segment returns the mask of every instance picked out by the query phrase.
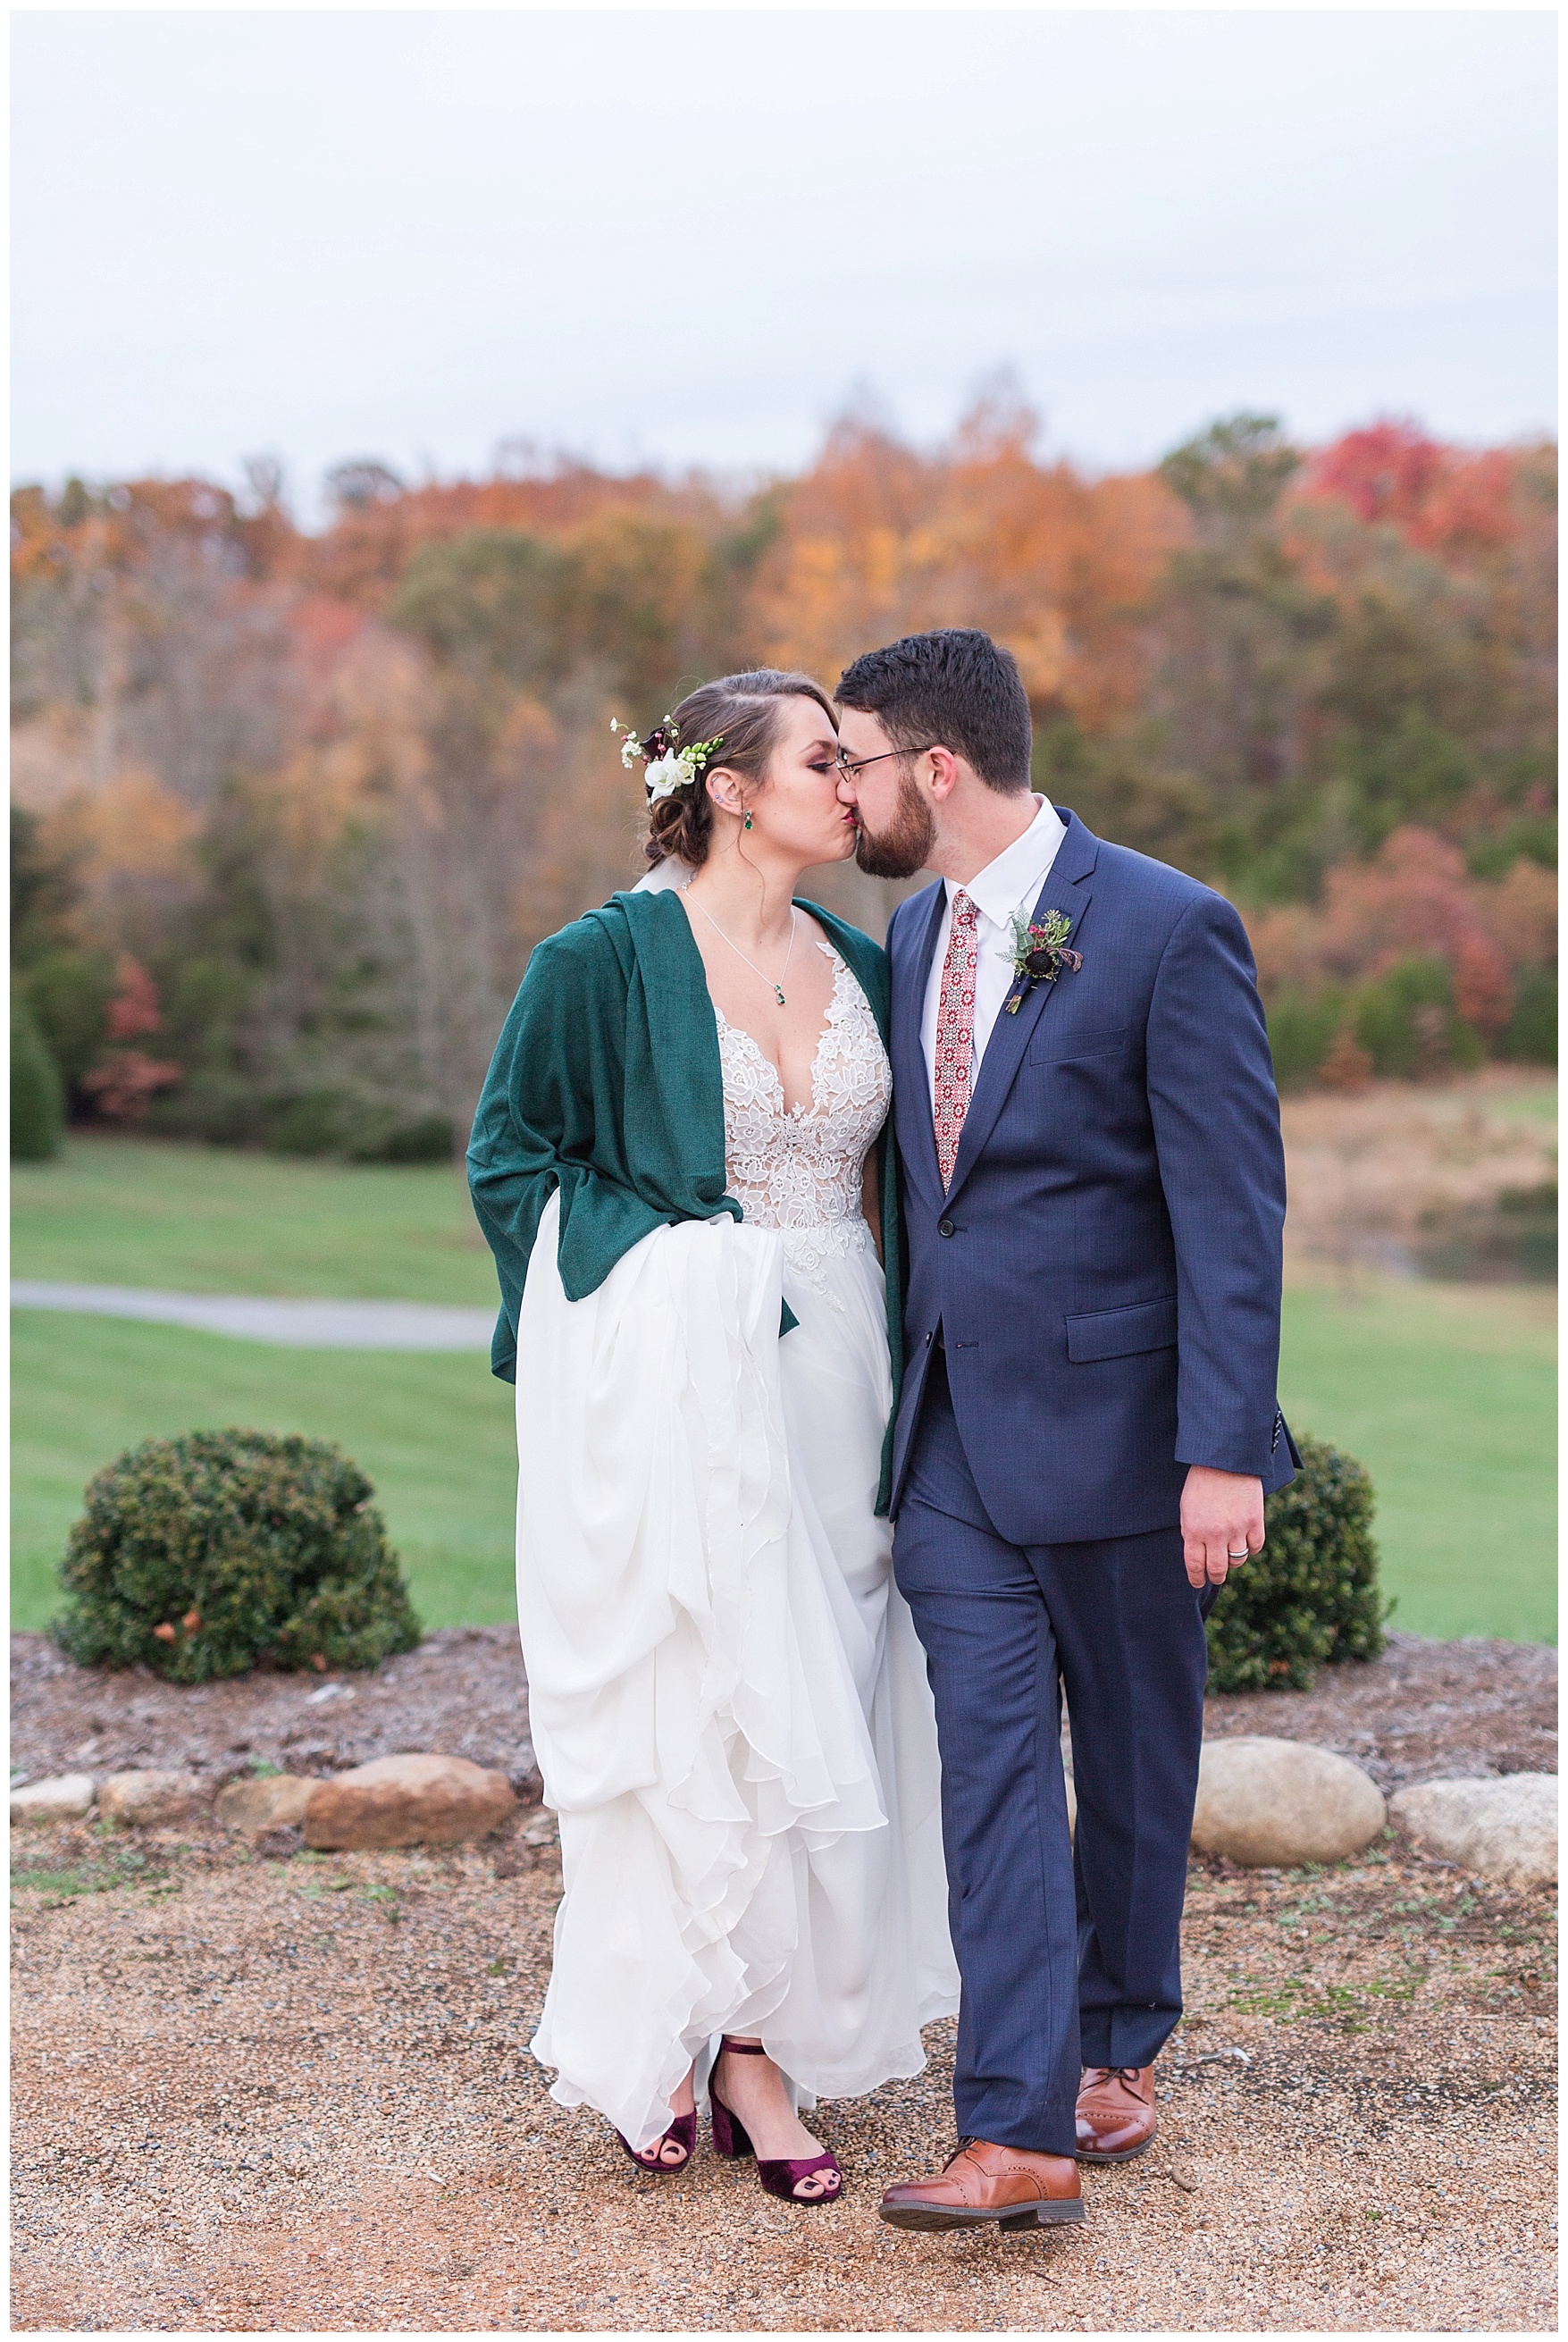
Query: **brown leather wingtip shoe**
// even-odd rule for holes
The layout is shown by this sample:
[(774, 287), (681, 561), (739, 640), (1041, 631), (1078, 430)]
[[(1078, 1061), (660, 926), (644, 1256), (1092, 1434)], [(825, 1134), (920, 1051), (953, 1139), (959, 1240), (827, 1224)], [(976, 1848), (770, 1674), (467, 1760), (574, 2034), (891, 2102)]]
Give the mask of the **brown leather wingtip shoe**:
[(895, 2227), (925, 2231), (952, 2229), (994, 2219), (1006, 2230), (1083, 2221), (1084, 2215), (1081, 2181), (1074, 2159), (972, 2139), (964, 2142), (938, 2176), (928, 2179), (897, 2184), (886, 2190), (879, 2207), (881, 2219)]
[(1083, 2071), (1076, 2106), (1077, 2158), (1094, 2163), (1121, 2162), (1139, 2154), (1150, 2144), (1158, 2127), (1154, 2105), (1154, 2066), (1141, 2068), (1087, 2067)]

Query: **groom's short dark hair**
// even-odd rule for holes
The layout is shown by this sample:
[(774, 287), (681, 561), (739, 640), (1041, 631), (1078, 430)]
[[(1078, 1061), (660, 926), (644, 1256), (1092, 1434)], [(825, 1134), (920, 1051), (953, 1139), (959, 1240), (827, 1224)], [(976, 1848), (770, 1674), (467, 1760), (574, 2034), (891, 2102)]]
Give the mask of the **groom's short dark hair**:
[(900, 747), (945, 746), (963, 755), (984, 783), (1003, 794), (1028, 788), (1031, 776), (1032, 726), (1028, 701), (1014, 656), (980, 629), (946, 628), (909, 636), (857, 658), (842, 675), (835, 696), (841, 706), (877, 716), (888, 736)]

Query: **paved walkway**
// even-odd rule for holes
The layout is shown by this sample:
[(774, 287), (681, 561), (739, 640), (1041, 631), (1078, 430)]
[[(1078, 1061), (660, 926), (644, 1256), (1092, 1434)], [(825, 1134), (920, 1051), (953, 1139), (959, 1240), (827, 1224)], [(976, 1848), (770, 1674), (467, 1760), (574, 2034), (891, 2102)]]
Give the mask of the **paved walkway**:
[(281, 1346), (442, 1352), (489, 1350), (494, 1322), (494, 1311), (404, 1302), (301, 1300), (228, 1296), (206, 1296), (152, 1289), (16, 1280), (11, 1286), (12, 1306), (114, 1316), (182, 1326)]

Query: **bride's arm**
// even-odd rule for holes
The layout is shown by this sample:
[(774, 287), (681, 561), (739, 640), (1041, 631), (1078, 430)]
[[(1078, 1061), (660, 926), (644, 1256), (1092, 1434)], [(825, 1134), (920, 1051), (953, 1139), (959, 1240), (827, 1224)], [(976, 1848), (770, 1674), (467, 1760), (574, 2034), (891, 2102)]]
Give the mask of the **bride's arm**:
[(569, 1299), (581, 1297), (568, 1271), (570, 1225), (584, 1210), (616, 1251), (609, 1222), (630, 1216), (637, 1236), (645, 1231), (647, 1215), (634, 1195), (607, 1173), (602, 1157), (620, 1152), (607, 1126), (620, 1116), (619, 1023), (624, 1023), (624, 986), (589, 920), (582, 920), (536, 946), (496, 1046), (476, 1114), (467, 1159), (473, 1206), (494, 1256), (509, 1322), (514, 1326), (540, 1217), (552, 1193), (561, 1190), (560, 1256)]
[(506, 1317), (514, 1334), (530, 1256), (544, 1207), (561, 1178), (568, 1127), (573, 1119), (566, 1029), (575, 990), (554, 939), (536, 947), (496, 1045), (476, 1113), (466, 1158), (473, 1207), (494, 1257)]

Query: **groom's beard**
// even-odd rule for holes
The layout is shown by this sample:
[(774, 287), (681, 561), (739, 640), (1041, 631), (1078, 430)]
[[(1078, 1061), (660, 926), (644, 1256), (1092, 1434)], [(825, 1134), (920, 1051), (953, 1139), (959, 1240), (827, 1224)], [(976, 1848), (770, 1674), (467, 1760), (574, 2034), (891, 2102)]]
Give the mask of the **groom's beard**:
[(867, 875), (888, 879), (905, 879), (925, 867), (935, 842), (936, 826), (931, 807), (914, 780), (906, 774), (902, 776), (899, 805), (892, 824), (884, 832), (873, 833), (861, 818), (854, 854), (858, 867)]

